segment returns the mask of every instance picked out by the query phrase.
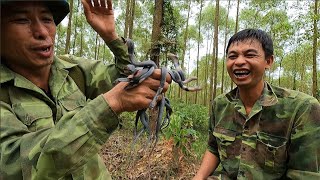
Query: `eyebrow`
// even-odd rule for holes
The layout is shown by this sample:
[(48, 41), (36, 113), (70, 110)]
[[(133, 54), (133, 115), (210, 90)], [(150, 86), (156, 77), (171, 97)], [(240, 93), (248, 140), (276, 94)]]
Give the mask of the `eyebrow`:
[(253, 52), (254, 53), (258, 53), (258, 51), (254, 49), (247, 49), (249, 50), (245, 51), (245, 53), (249, 53)]

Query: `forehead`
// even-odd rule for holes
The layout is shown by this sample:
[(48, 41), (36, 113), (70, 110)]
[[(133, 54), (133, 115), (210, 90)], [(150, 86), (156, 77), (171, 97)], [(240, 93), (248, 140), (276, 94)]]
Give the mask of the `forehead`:
[(5, 16), (16, 15), (14, 14), (24, 13), (39, 12), (46, 13), (50, 13), (50, 11), (46, 5), (43, 2), (39, 1), (14, 1), (6, 3), (3, 5), (1, 5), (1, 17)]
[(259, 51), (263, 51), (262, 45), (258, 40), (254, 39), (247, 39), (240, 41), (236, 41), (230, 44), (230, 46), (228, 50), (228, 53), (234, 51), (244, 51), (252, 49), (253, 50)]

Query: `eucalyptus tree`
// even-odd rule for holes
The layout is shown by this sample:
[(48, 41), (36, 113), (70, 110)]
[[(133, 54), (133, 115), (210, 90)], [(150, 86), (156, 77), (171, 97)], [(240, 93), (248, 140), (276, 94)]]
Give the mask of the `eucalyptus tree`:
[[(285, 67), (283, 70), (282, 82), (282, 86), (288, 88), (298, 90), (304, 92), (308, 94), (312, 94), (312, 44), (309, 42), (302, 44), (286, 55), (283, 60), (283, 66)], [(299, 62), (294, 62), (294, 61), (298, 61)]]
[[(215, 18), (214, 25), (215, 28), (214, 33), (214, 50), (213, 48), (214, 55), (212, 59), (212, 66), (213, 64), (211, 71), (212, 69), (213, 79), (210, 79), (210, 99), (211, 100), (216, 97), (217, 85), (217, 71), (218, 53), (218, 43), (219, 25), (219, 0), (216, 0)], [(212, 83), (211, 81), (213, 81), (213, 87), (212, 87)], [(210, 104), (210, 110), (211, 108), (211, 102)]]
[(67, 32), (66, 40), (65, 49), (65, 54), (68, 54), (70, 51), (70, 40), (71, 34), (72, 24), (73, 8), (73, 0), (70, 0), (69, 3), (70, 7), (69, 18)]
[(225, 51), (227, 43), (227, 37), (229, 28), (228, 25), (229, 12), (230, 8), (230, 0), (228, 0), (228, 3), (226, 17), (225, 25), (224, 40), (223, 57), (222, 59), (223, 63), (222, 68), (221, 85), (221, 90), (220, 88), (221, 92), (220, 91), (221, 95), (224, 91), (224, 87), (225, 81), (224, 82), (225, 72), (225, 62), (224, 60), (226, 56), (224, 55), (226, 55)]
[(125, 38), (129, 38), (132, 39), (133, 28), (133, 24), (135, 15), (135, 4), (136, 4), (135, 0), (127, 0), (126, 3), (125, 19), (124, 36)]
[(317, 41), (318, 35), (318, 30), (317, 23), (319, 18), (318, 11), (318, 0), (315, 0), (314, 3), (314, 11), (313, 22), (314, 20), (313, 27), (314, 31), (313, 32), (313, 67), (313, 77), (312, 75), (313, 82), (312, 89), (312, 93), (314, 97), (318, 98), (318, 101), (320, 98), (320, 90), (318, 90), (317, 80), (318, 82), (317, 73), (317, 50), (318, 45)]
[[(185, 31), (181, 34), (183, 34), (183, 42), (182, 46), (181, 61), (182, 59), (181, 65), (181, 67), (184, 71), (185, 69), (184, 65), (185, 61), (186, 46), (188, 38), (189, 21), (190, 17), (191, 5), (192, 1), (191, 0), (187, 0), (188, 7), (187, 12), (187, 16), (185, 26)], [(182, 91), (179, 87), (178, 92), (179, 99), (181, 99), (182, 95)]]
[[(237, 6), (236, 15), (235, 28), (235, 32), (233, 33), (237, 33), (239, 29), (239, 18), (240, 4), (240, 0), (237, 0)], [(233, 81), (230, 81), (230, 89), (233, 89)]]
[(75, 10), (76, 11), (73, 11), (75, 15), (74, 17), (75, 21), (74, 19), (74, 24), (73, 41), (72, 50), (72, 54), (75, 54), (76, 47), (76, 43), (78, 35), (78, 30), (77, 32), (79, 25), (78, 26), (79, 22), (79, 15), (77, 15), (80, 9), (80, 4), (82, 3), (78, 0), (77, 3)]
[[(199, 83), (199, 63), (200, 59), (199, 61), (200, 51), (200, 45), (202, 41), (200, 40), (202, 39), (201, 36), (201, 32), (202, 14), (203, 4), (203, 0), (200, 0), (200, 9), (198, 19), (198, 32), (197, 51), (196, 68), (197, 87)], [(194, 103), (196, 104), (198, 100), (198, 92), (199, 91), (195, 92), (195, 99)]]
[(289, 7), (285, 1), (277, 0), (264, 1), (260, 0), (253, 0), (247, 3), (247, 8), (243, 9), (240, 16), (241, 20), (241, 26), (244, 28), (259, 28), (264, 30), (270, 34), (273, 40), (275, 56), (275, 62), (272, 68), (268, 72), (268, 76), (269, 82), (274, 83), (274, 78), (278, 78), (278, 85), (281, 85), (281, 72), (283, 71), (282, 66), (282, 61), (285, 55), (285, 51), (288, 50), (289, 43), (293, 36), (294, 29), (292, 23), (289, 18), (286, 9)]
[(161, 36), (161, 31), (163, 16), (163, 10), (164, 0), (155, 0), (155, 8), (153, 16), (153, 22), (151, 38), (150, 57), (150, 59), (156, 63), (159, 67), (159, 58), (161, 49), (160, 45), (161, 47), (160, 41), (159, 43)]

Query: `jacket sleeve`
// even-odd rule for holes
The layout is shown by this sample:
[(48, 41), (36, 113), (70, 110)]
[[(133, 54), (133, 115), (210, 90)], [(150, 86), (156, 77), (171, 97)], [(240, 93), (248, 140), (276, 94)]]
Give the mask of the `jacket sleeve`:
[(211, 114), (209, 120), (209, 125), (208, 123), (209, 131), (208, 129), (209, 135), (207, 148), (208, 150), (209, 151), (217, 157), (219, 158), (218, 146), (217, 143), (216, 138), (213, 134), (214, 127), (216, 123), (215, 122), (215, 115), (214, 108), (215, 110), (216, 101), (213, 101), (211, 112)]
[(105, 65), (103, 61), (97, 61), (74, 57), (78, 61), (76, 61), (84, 74), (85, 74), (86, 80), (85, 78), (86, 84), (86, 97), (92, 99), (103, 93), (110, 90), (114, 84), (107, 82), (115, 82), (116, 79), (120, 77), (127, 77), (130, 73), (127, 68), (127, 65), (130, 64), (127, 47), (121, 39), (119, 38), (107, 44), (110, 49), (114, 55), (114, 63)]
[(38, 116), (37, 123), (42, 124), (42, 128), (32, 132), (16, 115), (10, 106), (2, 101), (0, 104), (1, 115), (0, 140), (1, 146), (0, 175), (0, 179), (35, 179), (58, 179), (77, 170), (85, 164), (90, 159), (97, 154), (113, 130), (117, 127), (118, 123), (117, 117), (105, 101), (101, 95), (87, 103), (84, 107), (80, 107), (81, 111), (78, 109), (65, 113), (62, 117), (55, 125), (51, 125), (52, 121), (45, 110), (37, 109), (38, 113), (33, 115)]
[(295, 108), (297, 112), (294, 118), (296, 118), (291, 134), (291, 141), (290, 146), (288, 152), (289, 157), (288, 166), (287, 177), (294, 179), (320, 179), (320, 163), (319, 165), (320, 159), (320, 105), (318, 101), (314, 98), (309, 98)]

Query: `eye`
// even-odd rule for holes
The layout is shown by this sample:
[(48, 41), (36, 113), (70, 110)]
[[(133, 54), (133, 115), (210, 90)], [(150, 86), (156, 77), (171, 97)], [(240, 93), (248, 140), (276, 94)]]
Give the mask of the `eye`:
[(254, 58), (258, 55), (254, 54), (247, 54), (246, 57), (249, 58)]
[(52, 23), (54, 21), (53, 18), (54, 17), (48, 17), (46, 16), (42, 18), (42, 21), (46, 23)]
[(30, 22), (29, 19), (25, 18), (17, 18), (12, 21), (19, 24), (26, 24)]
[(233, 60), (237, 58), (239, 56), (235, 55), (229, 55), (228, 58), (229, 59)]

